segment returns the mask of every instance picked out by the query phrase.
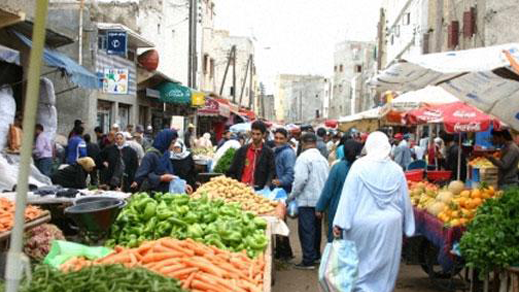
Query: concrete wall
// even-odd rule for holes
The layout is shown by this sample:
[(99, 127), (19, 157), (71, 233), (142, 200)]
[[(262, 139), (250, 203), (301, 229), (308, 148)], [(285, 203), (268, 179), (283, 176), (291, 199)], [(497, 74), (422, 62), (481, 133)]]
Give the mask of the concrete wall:
[(5, 10), (12, 13), (17, 13), (21, 12), (25, 13), (25, 15), (26, 19), (31, 20), (34, 18), (34, 14), (36, 5), (35, 4), (35, 0), (4, 0), (0, 1), (0, 9)]
[(328, 80), (322, 76), (304, 75), (280, 75), (277, 82), (278, 94), (282, 94), (285, 105), (284, 122), (286, 123), (301, 122), (309, 122), (316, 119), (316, 112), (319, 111), (319, 116), (323, 118), (325, 95), (326, 97), (325, 90)]

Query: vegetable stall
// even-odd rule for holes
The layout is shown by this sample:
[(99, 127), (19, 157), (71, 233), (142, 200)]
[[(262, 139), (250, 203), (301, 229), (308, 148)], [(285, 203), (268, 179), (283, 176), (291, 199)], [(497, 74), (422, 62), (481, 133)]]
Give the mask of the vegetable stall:
[[(272, 234), (276, 224), (284, 224), (275, 219), (276, 215), (282, 213), (284, 205), (254, 193), (252, 189), (234, 180), (218, 176), (200, 187), (198, 191), (190, 196), (185, 194), (154, 194), (140, 193), (134, 194), (125, 202), (118, 198), (95, 197), (95, 201), (83, 202), (69, 207), (75, 210), (86, 210), (87, 216), (75, 214), (72, 218), (84, 234), (99, 233), (97, 242), (102, 244), (103, 253), (90, 251), (102, 248), (69, 242), (63, 246), (64, 236), (54, 237), (52, 248), (35, 251), (39, 257), (33, 275), (34, 286), (40, 289), (46, 285), (59, 289), (68, 283), (61, 281), (49, 284), (54, 277), (66, 278), (79, 287), (91, 286), (116, 290), (136, 284), (136, 289), (124, 291), (145, 291), (140, 289), (151, 284), (148, 291), (153, 291), (158, 283), (171, 287), (172, 291), (270, 291), (272, 279)], [(121, 276), (113, 281), (100, 277), (94, 280), (84, 276), (94, 272), (111, 271), (116, 275), (130, 274), (140, 281)], [(33, 291), (33, 282), (23, 281), (21, 291)], [(114, 212), (99, 215), (109, 209)], [(84, 291), (79, 288), (69, 291)], [(54, 230), (45, 230), (51, 234)], [(108, 232), (101, 231), (108, 227)], [(42, 253), (46, 255), (43, 260)]]

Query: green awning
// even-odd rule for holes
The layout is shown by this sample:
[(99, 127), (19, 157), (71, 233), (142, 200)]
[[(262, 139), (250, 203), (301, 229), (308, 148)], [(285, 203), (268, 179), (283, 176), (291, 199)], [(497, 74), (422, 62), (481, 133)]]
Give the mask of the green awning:
[(178, 83), (168, 82), (164, 82), (155, 88), (160, 92), (160, 101), (165, 103), (178, 104), (191, 104), (191, 99), (192, 93), (190, 88), (183, 86)]

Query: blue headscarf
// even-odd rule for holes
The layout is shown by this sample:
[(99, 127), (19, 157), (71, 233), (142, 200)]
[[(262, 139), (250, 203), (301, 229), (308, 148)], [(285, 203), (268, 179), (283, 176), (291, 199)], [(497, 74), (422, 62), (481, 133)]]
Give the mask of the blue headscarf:
[(162, 156), (159, 163), (157, 171), (159, 173), (163, 173), (174, 174), (173, 166), (171, 164), (169, 151), (168, 151), (173, 140), (178, 138), (178, 135), (176, 131), (168, 129), (165, 129), (158, 133), (154, 141), (152, 146), (156, 149), (161, 152)]

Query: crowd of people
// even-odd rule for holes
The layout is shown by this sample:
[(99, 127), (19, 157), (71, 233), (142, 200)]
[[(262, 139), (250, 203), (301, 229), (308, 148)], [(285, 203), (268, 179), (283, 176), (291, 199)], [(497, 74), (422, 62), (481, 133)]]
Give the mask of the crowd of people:
[[(360, 261), (357, 285), (367, 291), (392, 291), (397, 277), (402, 246), (402, 235), (411, 236), (414, 232), (414, 220), (404, 172), (414, 163), (422, 161), (430, 167), (452, 170), (455, 177), (459, 168), (463, 173), (465, 167), (458, 168), (458, 159), (465, 164), (467, 155), (463, 151), (460, 137), (441, 132), (436, 136), (423, 135), (419, 140), (409, 134), (397, 133), (392, 136), (381, 130), (369, 133), (331, 131), (321, 128), (315, 130), (310, 126), (304, 126), (290, 131), (282, 127), (270, 130), (261, 120), (252, 123), (249, 133), (233, 133), (227, 130), (218, 143), (208, 132), (197, 139), (194, 126), (190, 124), (182, 140), (174, 129), (163, 129), (153, 138), (150, 128), (128, 126), (124, 131), (116, 125), (106, 134), (99, 128), (95, 128), (96, 142), (84, 133), (84, 126), (81, 121), (76, 121), (65, 149), (57, 154), (41, 125), (36, 126), (35, 163), (42, 173), (51, 177), (54, 184), (72, 188), (85, 188), (89, 177), (89, 184), (100, 188), (130, 192), (169, 192), (172, 180), (181, 179), (185, 181), (185, 192), (190, 193), (197, 187), (197, 172), (191, 150), (195, 145), (215, 149), (215, 161), (229, 148), (237, 149), (226, 175), (250, 186), (256, 190), (282, 188), (288, 195), (287, 203), (296, 201), (298, 213), (297, 219), (299, 239), (303, 254), (301, 261), (294, 266), (300, 269), (314, 269), (321, 259), (321, 234), (324, 225), (327, 243), (340, 236), (355, 243)], [(487, 157), (499, 170), (499, 185), (504, 188), (518, 183), (519, 147), (514, 143), (510, 132), (504, 130), (492, 131), (495, 145), (501, 147), (501, 158)], [(293, 254), (288, 237), (276, 237), (275, 257), (291, 261)], [(61, 157), (61, 167), (53, 170), (53, 157)]]

